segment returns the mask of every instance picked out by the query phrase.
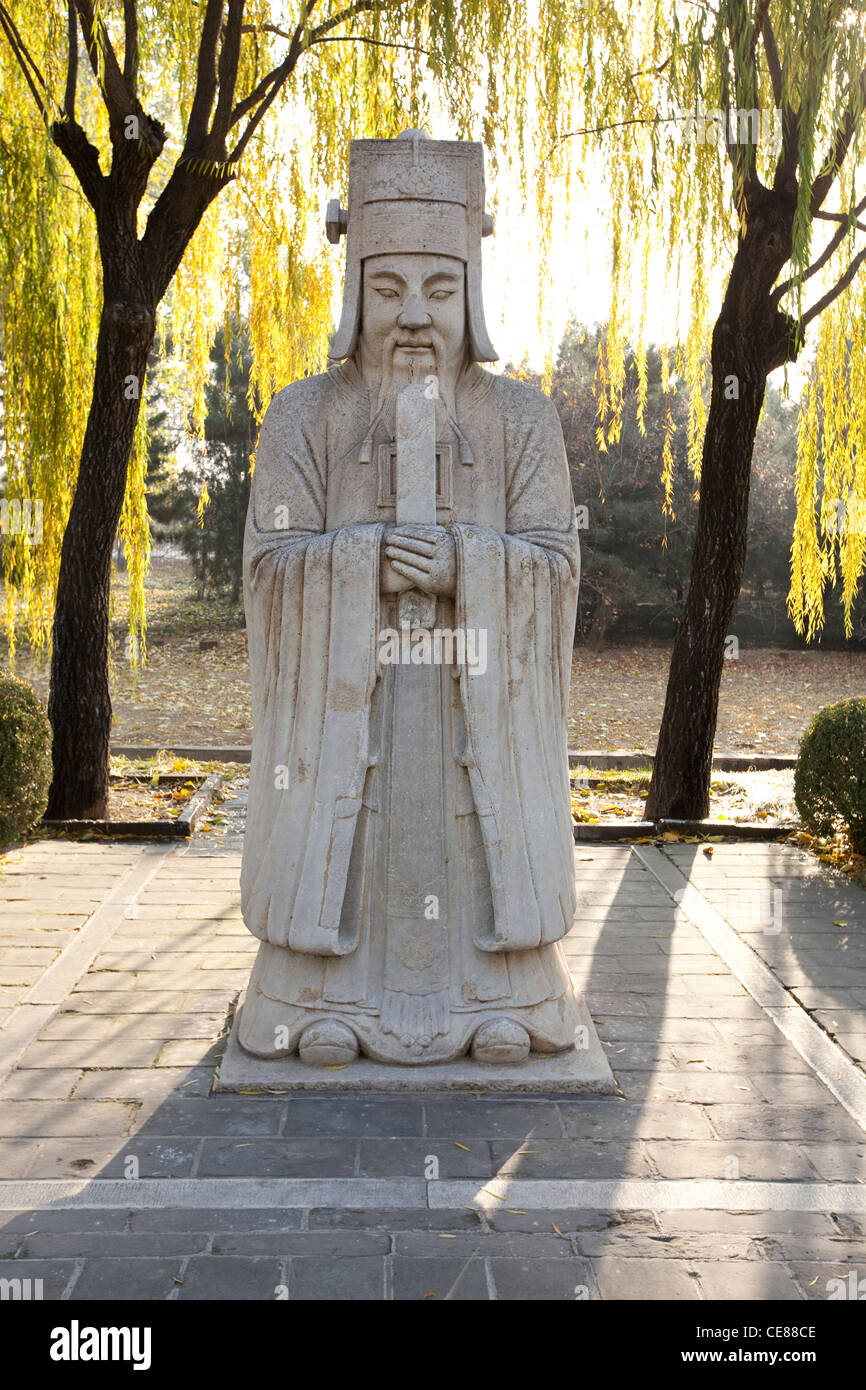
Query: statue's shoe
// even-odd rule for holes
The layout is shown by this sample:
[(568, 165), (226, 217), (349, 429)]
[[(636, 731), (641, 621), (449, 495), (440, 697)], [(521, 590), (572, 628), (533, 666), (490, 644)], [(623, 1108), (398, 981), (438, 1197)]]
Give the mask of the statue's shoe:
[(530, 1036), (521, 1025), (506, 1017), (495, 1017), (484, 1022), (475, 1033), (472, 1043), (472, 1056), (476, 1061), (487, 1064), (519, 1063), (527, 1059), (530, 1051)]
[(309, 1026), (302, 1034), (299, 1040), (299, 1058), (305, 1065), (322, 1067), (348, 1064), (357, 1059), (359, 1052), (358, 1041), (353, 1031), (346, 1025), (334, 1018), (317, 1022)]

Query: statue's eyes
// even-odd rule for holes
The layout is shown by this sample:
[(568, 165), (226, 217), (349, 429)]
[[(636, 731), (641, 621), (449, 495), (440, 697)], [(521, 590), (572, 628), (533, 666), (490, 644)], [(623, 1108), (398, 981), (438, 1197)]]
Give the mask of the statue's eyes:
[(440, 289), (431, 293), (430, 298), (434, 300), (445, 300), (453, 295), (455, 291), (450, 289)]
[(387, 287), (375, 287), (377, 292), (381, 297), (392, 299), (398, 297), (398, 293), (395, 289)]

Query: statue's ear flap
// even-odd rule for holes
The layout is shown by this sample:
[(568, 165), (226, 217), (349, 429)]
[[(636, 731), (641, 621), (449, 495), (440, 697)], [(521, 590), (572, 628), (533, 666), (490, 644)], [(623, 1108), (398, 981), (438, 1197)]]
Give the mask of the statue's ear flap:
[(353, 254), (351, 227), (348, 234), (348, 241), (344, 289), (340, 322), (329, 352), (329, 357), (335, 360), (344, 360), (353, 354), (357, 346), (360, 329), (362, 300), (362, 262), (359, 256)]
[(481, 274), (480, 265), (470, 260), (466, 266), (466, 293), (467, 315), (471, 356), (474, 361), (495, 361), (499, 358), (490, 339), (485, 322), (481, 283)]

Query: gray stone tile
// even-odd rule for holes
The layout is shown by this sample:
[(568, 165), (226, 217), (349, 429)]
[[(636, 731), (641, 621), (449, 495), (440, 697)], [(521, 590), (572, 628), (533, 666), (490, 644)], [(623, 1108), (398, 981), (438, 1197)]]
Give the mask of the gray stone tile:
[(387, 1232), (358, 1230), (336, 1231), (310, 1231), (254, 1233), (220, 1233), (214, 1239), (213, 1254), (253, 1256), (270, 1255), (280, 1259), (291, 1257), (336, 1261), (364, 1256), (384, 1256), (390, 1252), (391, 1240)]
[(51, 1179), (98, 1176), (102, 1169), (109, 1163), (123, 1143), (121, 1137), (111, 1140), (102, 1138), (90, 1140), (76, 1137), (60, 1139), (46, 1139), (35, 1143), (32, 1157), (26, 1176), (30, 1179)]
[(455, 1233), (418, 1231), (397, 1233), (394, 1238), (394, 1251), (396, 1255), (422, 1258), (467, 1258), (476, 1250), (479, 1258), (489, 1258), (494, 1260), (533, 1259), (564, 1259), (572, 1257), (574, 1252), (567, 1234), (557, 1235), (548, 1223), (546, 1232), (529, 1233), (500, 1231), (480, 1234), (476, 1232)]
[(0, 1133), (5, 1137), (45, 1137), (68, 1136), (92, 1137), (107, 1135), (123, 1135), (132, 1117), (131, 1108), (121, 1103), (94, 1103), (83, 1101), (26, 1100), (5, 1102), (0, 1108)]
[[(628, 1100), (650, 1103), (664, 1101), (689, 1102), (695, 1106), (739, 1102), (750, 1099), (760, 1100), (766, 1097), (751, 1084), (745, 1075), (693, 1069), (673, 1072), (666, 1071), (651, 1075), (640, 1072), (624, 1073), (620, 1080), (621, 1089)], [(772, 1078), (774, 1085), (786, 1078)]]
[(38, 1070), (13, 1071), (0, 1088), (0, 1103), (16, 1100), (61, 1100), (67, 1098), (83, 1073), (77, 1068), (58, 1068)]
[[(190, 1140), (184, 1136), (160, 1138), (151, 1138), (144, 1135), (138, 1135), (129, 1140), (101, 1169), (98, 1176), (103, 1179), (114, 1178), (127, 1178), (130, 1182), (130, 1206), (134, 1205), (134, 1184), (136, 1179), (160, 1177), (189, 1177), (192, 1173), (200, 1141), (196, 1139)], [(133, 1158), (138, 1161), (136, 1168), (128, 1161)]]
[[(814, 1075), (768, 1074), (762, 1072), (752, 1074), (751, 1080), (758, 1095), (775, 1106), (834, 1106), (839, 1103), (826, 1086)], [(756, 1061), (763, 1067), (763, 1056), (757, 1056)]]
[(572, 1255), (562, 1260), (537, 1258), (492, 1261), (490, 1267), (498, 1301), (564, 1301), (587, 1300), (595, 1297), (595, 1287), (588, 1262)]
[(772, 1236), (773, 1259), (791, 1261), (844, 1262), (847, 1266), (856, 1265), (861, 1267), (861, 1272), (866, 1276), (866, 1241), (863, 1237), (851, 1238), (840, 1234), (812, 1233), (797, 1234), (780, 1232)]
[(173, 1097), (160, 1104), (142, 1123), (141, 1128), (147, 1135), (274, 1136), (279, 1133), (284, 1114), (284, 1103), (276, 1097), (258, 1099), (230, 1096), (218, 1096), (206, 1099)]
[(566, 1139), (562, 1140), (533, 1140), (524, 1147), (516, 1147), (513, 1142), (497, 1141), (491, 1145), (495, 1172), (503, 1177), (522, 1178), (583, 1178), (633, 1176), (651, 1176), (651, 1171), (640, 1140), (629, 1143), (622, 1141), (603, 1142)]
[(481, 1230), (481, 1217), (477, 1211), (466, 1209), (441, 1209), (379, 1210), (316, 1208), (308, 1212), (308, 1224), (310, 1229), (340, 1230), (363, 1229), (379, 1229), (392, 1232), (403, 1231), (439, 1230), (448, 1231)]
[(121, 1232), (127, 1229), (129, 1222), (128, 1212), (119, 1210), (92, 1210), (88, 1209), (68, 1210), (46, 1208), (35, 1211), (0, 1211), (0, 1231), (3, 1235), (17, 1233), (21, 1235), (38, 1232), (74, 1233)]
[(657, 1102), (646, 1105), (606, 1097), (593, 1100), (560, 1102), (560, 1108), (567, 1137), (588, 1141), (599, 1140), (603, 1141), (626, 1140), (633, 1138), (685, 1138), (704, 1139), (712, 1137), (713, 1130), (699, 1105)]
[(272, 1258), (245, 1258), (215, 1255), (202, 1255), (191, 1258), (184, 1271), (177, 1295), (179, 1301), (203, 1300), (240, 1301), (273, 1300), (278, 1297), (278, 1291), (284, 1286), (280, 1262)]
[(378, 1098), (350, 1095), (346, 1096), (289, 1096), (286, 1102), (286, 1118), (283, 1132), (287, 1137), (330, 1136), (400, 1138), (422, 1136), (422, 1101), (413, 1099)]
[(562, 1137), (562, 1128), (556, 1104), (545, 1100), (504, 1100), (487, 1095), (477, 1098), (456, 1095), (425, 1101), (426, 1133), (429, 1138), (445, 1138), (465, 1142), (472, 1138), (523, 1138), (529, 1136)]
[(605, 1210), (571, 1209), (547, 1209), (543, 1211), (522, 1211), (498, 1206), (487, 1215), (490, 1226), (497, 1231), (512, 1231), (548, 1233), (556, 1227), (565, 1234), (573, 1234), (585, 1231), (615, 1229), (639, 1234), (658, 1230), (651, 1212), (638, 1212), (618, 1213)]
[(399, 1301), (449, 1300), (454, 1301), (487, 1301), (490, 1297), (484, 1264), (480, 1257), (471, 1255), (465, 1259), (393, 1257), (393, 1299)]
[(838, 1102), (833, 1101), (831, 1096), (829, 1105), (800, 1105), (784, 1103), (771, 1105), (718, 1105), (713, 1107), (712, 1124), (721, 1139), (776, 1139), (783, 1140), (855, 1142), (863, 1137), (862, 1130)]
[[(619, 1044), (626, 1042), (643, 1042), (658, 1045), (689, 1044), (719, 1044), (721, 1040), (721, 1029), (732, 1023), (742, 1026), (738, 1020), (713, 1020), (694, 1018), (661, 1019), (657, 1018), (619, 1018), (606, 1015), (600, 1010), (592, 1010), (592, 1016), (601, 1039)], [(778, 1037), (778, 1031), (770, 1024), (773, 1033)]]
[(660, 1176), (667, 1179), (698, 1178), (722, 1179), (727, 1178), (766, 1180), (815, 1179), (815, 1172), (799, 1145), (792, 1142), (752, 1141), (737, 1139), (711, 1143), (679, 1142), (648, 1142), (647, 1151)]
[(852, 1301), (855, 1297), (859, 1303), (866, 1295), (866, 1270), (852, 1271), (844, 1260), (821, 1262), (809, 1262), (793, 1261), (789, 1263), (790, 1272), (796, 1280), (805, 1298), (814, 1301)]
[(135, 1209), (130, 1213), (130, 1227), (133, 1232), (161, 1231), (168, 1228), (175, 1232), (212, 1232), (217, 1240), (222, 1233), (295, 1231), (300, 1228), (304, 1212), (299, 1209), (189, 1209), (178, 1208), (165, 1210)]
[(729, 1074), (742, 1073), (748, 1078), (754, 1073), (770, 1076), (777, 1074), (791, 1075), (795, 1074), (813, 1076), (811, 1069), (799, 1053), (773, 1028), (776, 1042), (759, 1041), (758, 1045), (747, 1040), (734, 1044), (706, 1044), (696, 1049), (694, 1044), (673, 1044), (671, 1049), (681, 1069), (687, 1074), (709, 1075), (706, 1066), (713, 1072)]
[(206, 1233), (177, 1233), (168, 1229), (157, 1233), (142, 1233), (94, 1231), (83, 1233), (44, 1232), (25, 1237), (18, 1258), (79, 1258), (83, 1255), (89, 1259), (112, 1258), (116, 1257), (135, 1262), (139, 1257), (181, 1257), (204, 1249), (210, 1237)]
[(834, 1230), (833, 1222), (827, 1213), (818, 1212), (755, 1211), (751, 1212), (691, 1210), (660, 1212), (659, 1219), (663, 1231), (669, 1234), (690, 1233), (694, 1232), (726, 1235), (739, 1233), (759, 1238), (771, 1237), (775, 1242), (778, 1233), (790, 1232), (805, 1235), (832, 1235)]
[(591, 1261), (591, 1267), (602, 1299), (615, 1301), (672, 1300), (697, 1300), (701, 1297), (698, 1281), (692, 1271), (693, 1266), (687, 1261), (674, 1259), (626, 1258), (615, 1256), (602, 1256)]
[(290, 1263), (288, 1281), (290, 1300), (309, 1301), (380, 1301), (384, 1298), (385, 1276), (385, 1258), (362, 1256), (337, 1263), (323, 1262), (317, 1259), (293, 1259)]
[(244, 1141), (232, 1138), (206, 1138), (202, 1146), (197, 1176), (351, 1177), (354, 1173), (356, 1143), (350, 1140), (328, 1139), (310, 1141), (263, 1138)]
[(438, 1159), (440, 1178), (478, 1177), (490, 1177), (495, 1170), (491, 1161), (488, 1142), (479, 1140), (471, 1141), (466, 1147), (468, 1151), (458, 1147), (456, 1141), (425, 1139), (416, 1140), (406, 1139), (383, 1140), (361, 1139), (360, 1144), (360, 1162), (359, 1175), (365, 1177), (378, 1177), (395, 1176), (424, 1178), (430, 1157)]
[(125, 1301), (148, 1301), (165, 1300), (178, 1286), (175, 1281), (181, 1266), (180, 1258), (159, 1259), (142, 1257), (131, 1261), (117, 1258), (87, 1260), (71, 1294), (72, 1300)]
[(62, 1298), (76, 1270), (76, 1261), (71, 1259), (63, 1260), (25, 1259), (0, 1259), (0, 1280), (22, 1280), (21, 1290), (22, 1302), (29, 1293), (29, 1299), (35, 1301), (38, 1290), (37, 1281), (42, 1280), (41, 1292), (42, 1301), (57, 1301)]
[(29, 1139), (9, 1139), (0, 1141), (0, 1179), (10, 1180), (23, 1178), (27, 1174), (37, 1149), (36, 1141)]
[(826, 1143), (814, 1144), (808, 1143), (801, 1145), (802, 1150), (820, 1177), (826, 1181), (841, 1182), (866, 1181), (866, 1137), (858, 1144)]
[(689, 1260), (704, 1258), (711, 1253), (713, 1259), (746, 1261), (763, 1259), (762, 1246), (749, 1235), (714, 1233), (710, 1243), (705, 1232), (686, 1233), (675, 1235), (643, 1230), (622, 1228), (615, 1229), (579, 1232), (576, 1237), (579, 1253), (594, 1259), (609, 1256), (628, 1258), (672, 1259)]
[(86, 1071), (75, 1089), (75, 1100), (122, 1100), (158, 1104), (164, 1103), (171, 1098), (207, 1097), (211, 1093), (213, 1082), (213, 1070), (208, 1068), (162, 1068), (155, 1070)]

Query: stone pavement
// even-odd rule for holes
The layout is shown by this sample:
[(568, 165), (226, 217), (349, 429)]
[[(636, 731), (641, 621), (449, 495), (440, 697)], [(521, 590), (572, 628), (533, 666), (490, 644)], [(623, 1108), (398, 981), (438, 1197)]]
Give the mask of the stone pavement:
[(751, 844), (578, 845), (574, 854), (581, 902), (565, 950), (610, 1057), (620, 1095), (588, 1097), (470, 1094), (382, 1095), (212, 1095), (211, 1089), (234, 1001), (247, 978), (256, 946), (239, 917), (237, 835), (179, 845), (36, 840), (0, 860), (0, 1279), (42, 1279), (45, 1299), (86, 1299), (826, 1299), (851, 1270), (866, 1279), (866, 893), (792, 846)]

